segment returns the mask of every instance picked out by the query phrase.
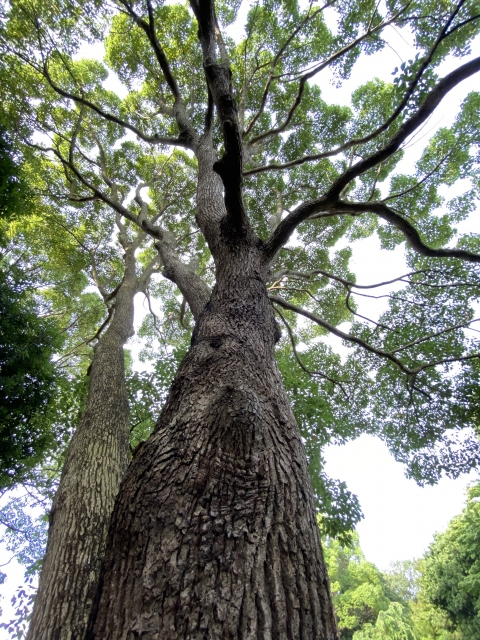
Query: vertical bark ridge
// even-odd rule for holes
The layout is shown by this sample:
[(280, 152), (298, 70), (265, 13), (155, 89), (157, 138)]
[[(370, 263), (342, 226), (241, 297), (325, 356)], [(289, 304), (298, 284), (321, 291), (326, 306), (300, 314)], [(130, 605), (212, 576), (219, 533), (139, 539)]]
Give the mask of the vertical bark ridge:
[(275, 321), (261, 277), (259, 252), (249, 243), (225, 244), (223, 255), (217, 255), (217, 283), (195, 329), (192, 346), (180, 368), (154, 433), (135, 457), (127, 473), (113, 515), (97, 616), (91, 637), (104, 640), (231, 640), (306, 639), (335, 640), (336, 630), (311, 494), (304, 450), (274, 358)]
[(97, 589), (101, 566), (104, 555), (108, 527), (118, 489), (129, 462), (129, 410), (125, 379), (123, 345), (133, 333), (133, 301), (137, 288), (134, 252), (132, 248), (126, 250), (125, 276), (115, 298), (115, 308), (111, 324), (96, 346), (91, 368), (87, 406), (68, 449), (59, 487), (55, 496), (50, 516), (49, 537), (32, 619), (27, 640), (83, 640)]

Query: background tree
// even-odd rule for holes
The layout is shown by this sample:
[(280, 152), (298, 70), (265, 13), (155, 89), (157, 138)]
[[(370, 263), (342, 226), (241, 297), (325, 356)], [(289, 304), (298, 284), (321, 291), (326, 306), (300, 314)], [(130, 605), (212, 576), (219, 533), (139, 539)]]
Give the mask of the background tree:
[(341, 640), (351, 640), (355, 633), (369, 623), (375, 623), (380, 612), (388, 609), (390, 602), (389, 593), (384, 577), (375, 565), (367, 561), (359, 545), (358, 536), (354, 535), (352, 539), (352, 545), (344, 546), (336, 540), (329, 539), (324, 543), (325, 559), (329, 574), (333, 600), (337, 617)]
[(467, 505), (461, 515), (453, 519), (444, 533), (437, 535), (425, 558), (422, 580), (422, 585), (424, 598), (447, 615), (454, 629), (459, 631), (459, 637), (467, 639), (478, 637), (480, 629), (480, 553), (478, 532), (480, 523), (480, 484), (469, 488)]
[[(438, 132), (409, 176), (395, 172), (405, 142), (422, 127), (448, 92), (480, 69), (480, 59), (467, 60), (439, 79), (439, 65), (450, 56), (464, 57), (478, 28), (479, 11), (474, 1), (444, 4), (389, 3), (382, 9), (372, 2), (299, 8), (296, 3), (268, 2), (253, 6), (247, 15), (245, 35), (235, 41), (222, 36), (223, 27), (236, 18), (231, 7), (204, 1), (186, 7), (137, 2), (57, 4), (54, 15), (40, 3), (18, 1), (6, 8), (2, 41), (9, 66), (11, 117), (26, 144), (45, 154), (64, 176), (67, 196), (77, 204), (114, 210), (126, 231), (139, 229), (154, 238), (167, 276), (180, 290), (196, 319), (191, 348), (183, 360), (154, 434), (139, 450), (130, 467), (115, 511), (95, 634), (101, 637), (159, 633), (171, 637), (258, 635), (333, 637), (335, 630), (302, 446), (274, 360), (274, 345), (280, 337), (271, 302), (301, 371), (316, 378), (308, 394), (295, 402), (314, 469), (322, 464), (316, 443), (349, 438), (364, 429), (379, 434), (419, 481), (435, 481), (443, 471), (454, 476), (477, 465), (479, 445), (467, 403), (477, 376), (472, 302), (479, 290), (478, 237), (455, 238), (455, 224), (471, 212), (478, 186), (476, 156), (470, 152), (477, 140), (478, 94), (469, 95), (452, 127)], [(373, 80), (354, 92), (352, 109), (326, 104), (314, 79), (328, 66), (345, 78), (360, 55), (382, 49), (387, 26), (411, 29), (419, 56), (401, 66), (392, 85)], [(376, 232), (386, 249), (407, 241), (407, 271), (390, 283), (357, 283), (349, 267), (350, 249), (334, 250), (339, 238), (352, 240)], [(107, 63), (127, 88), (123, 99), (106, 89), (107, 71), (101, 63), (75, 58), (81, 39), (99, 40), (107, 29)], [(172, 157), (182, 190), (158, 221), (162, 193), (155, 185), (159, 157)], [(379, 320), (362, 318), (353, 300), (361, 293), (390, 284), (389, 309)], [(345, 364), (319, 340), (327, 331), (354, 346)], [(445, 203), (439, 189), (461, 177), (470, 180), (470, 192)], [(325, 9), (336, 10), (337, 26), (328, 29)], [(335, 494), (324, 480), (316, 496)], [(341, 499), (354, 504), (340, 485), (333, 485)], [(315, 394), (323, 397), (322, 411), (313, 409)], [(349, 333), (337, 326), (353, 319)], [(63, 622), (55, 615), (50, 633)], [(140, 192), (148, 185), (149, 201)], [(298, 379), (289, 386), (294, 397)]]
[(56, 440), (54, 433), (42, 418), (47, 404), (52, 395), (52, 388), (55, 378), (54, 366), (51, 361), (53, 353), (59, 349), (63, 341), (57, 325), (50, 317), (43, 317), (44, 308), (35, 292), (38, 287), (38, 277), (32, 264), (27, 265), (21, 252), (12, 245), (9, 229), (11, 221), (22, 219), (31, 214), (33, 206), (32, 195), (22, 174), (21, 162), (5, 128), (0, 125), (0, 363), (0, 490), (4, 490), (23, 479), (28, 470), (38, 464), (47, 450), (52, 448)]

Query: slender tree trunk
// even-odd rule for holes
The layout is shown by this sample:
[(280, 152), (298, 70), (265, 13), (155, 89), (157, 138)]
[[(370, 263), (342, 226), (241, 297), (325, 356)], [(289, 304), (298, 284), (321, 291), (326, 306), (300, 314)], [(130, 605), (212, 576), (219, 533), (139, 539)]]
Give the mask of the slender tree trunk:
[(337, 637), (326, 571), (323, 560), (303, 445), (273, 356), (277, 329), (263, 279), (260, 252), (252, 241), (236, 236), (216, 242), (217, 285), (195, 328), (191, 349), (182, 363), (154, 433), (136, 454), (123, 482), (113, 515), (95, 625), (90, 635), (99, 640), (152, 640), (305, 639), (332, 640)]
[(134, 249), (130, 247), (125, 254), (125, 275), (116, 296), (114, 314), (109, 327), (96, 346), (91, 368), (87, 406), (70, 444), (58, 489), (52, 506), (48, 543), (32, 619), (27, 640), (82, 640), (85, 636), (87, 622), (90, 617), (104, 553), (108, 527), (118, 489), (129, 462), (129, 410), (125, 380), (123, 345), (133, 333), (133, 302), (137, 289)]

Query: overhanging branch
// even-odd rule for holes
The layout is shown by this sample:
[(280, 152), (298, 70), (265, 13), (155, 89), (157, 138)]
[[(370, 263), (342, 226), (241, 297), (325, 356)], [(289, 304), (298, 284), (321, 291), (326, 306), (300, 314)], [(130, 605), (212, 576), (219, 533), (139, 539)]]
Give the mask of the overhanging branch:
[(264, 247), (265, 262), (269, 262), (282, 245), (286, 243), (297, 226), (311, 216), (320, 213), (324, 216), (346, 213), (357, 215), (368, 210), (386, 216), (404, 232), (416, 250), (435, 257), (457, 257), (475, 262), (480, 261), (479, 257), (469, 252), (461, 250), (433, 250), (422, 242), (418, 233), (404, 218), (388, 211), (388, 207), (382, 203), (363, 203), (359, 205), (340, 203), (339, 198), (346, 186), (357, 177), (386, 160), (397, 151), (406, 139), (431, 115), (448, 92), (462, 81), (480, 71), (480, 56), (461, 66), (446, 76), (431, 90), (422, 104), (413, 115), (400, 128), (387, 144), (379, 150), (346, 170), (320, 198), (302, 203), (281, 222), (267, 241)]
[(387, 144), (379, 150), (351, 167), (332, 185), (327, 195), (337, 199), (345, 187), (354, 179), (380, 163), (386, 160), (396, 152), (407, 138), (422, 124), (426, 121), (435, 110), (446, 95), (450, 91), (462, 81), (480, 71), (480, 56), (459, 67), (439, 81), (435, 87), (430, 91), (422, 104), (413, 115), (400, 128)]
[[(344, 332), (340, 330), (313, 313), (303, 308), (288, 302), (281, 297), (269, 294), (269, 299), (273, 302), (287, 309), (303, 316), (314, 322), (328, 331), (332, 334), (346, 341), (357, 345), (377, 356), (390, 361), (397, 366), (399, 370), (413, 379), (421, 372), (427, 369), (449, 363), (466, 361), (472, 359), (480, 357), (479, 352), (462, 356), (450, 357), (422, 364), (412, 368), (406, 366), (400, 359), (395, 356), (395, 351), (388, 351), (375, 347), (359, 337)], [(435, 337), (435, 333), (428, 337)]]
[(435, 249), (424, 243), (417, 229), (404, 217), (389, 207), (383, 202), (351, 203), (339, 202), (331, 207), (345, 213), (355, 215), (368, 212), (374, 213), (394, 226), (402, 232), (412, 248), (417, 252), (425, 256), (439, 258), (445, 257), (452, 258), (458, 258), (468, 262), (480, 263), (480, 255), (466, 250), (460, 249), (439, 248)]

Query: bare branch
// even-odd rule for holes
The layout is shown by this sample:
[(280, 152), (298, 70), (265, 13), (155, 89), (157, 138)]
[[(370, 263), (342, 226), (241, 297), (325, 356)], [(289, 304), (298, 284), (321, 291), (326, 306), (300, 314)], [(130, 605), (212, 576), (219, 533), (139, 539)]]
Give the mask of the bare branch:
[(95, 333), (94, 336), (87, 340), (86, 340), (84, 344), (89, 344), (94, 341), (100, 338), (101, 335), (105, 329), (108, 325), (113, 315), (114, 307), (114, 305), (110, 305), (112, 306), (108, 307), (108, 311), (107, 316), (99, 328)]
[(378, 288), (400, 281), (410, 283), (404, 279), (410, 277), (418, 274), (422, 274), (431, 271), (430, 269), (424, 269), (411, 272), (390, 280), (377, 283), (370, 285), (360, 285), (354, 282), (345, 279), (320, 269), (315, 269), (308, 272), (302, 272), (286, 269), (276, 273), (273, 277), (277, 280), (285, 276), (302, 278), (303, 279), (310, 279), (316, 275), (320, 275), (336, 281), (348, 287), (362, 289)]
[(439, 331), (429, 335), (410, 342), (400, 347), (391, 350), (391, 353), (397, 353), (405, 350), (413, 346), (417, 345), (444, 334), (460, 329), (465, 329), (470, 328), (470, 325), (476, 322), (480, 322), (480, 319), (475, 319), (465, 323), (459, 323), (455, 325), (445, 328)]

